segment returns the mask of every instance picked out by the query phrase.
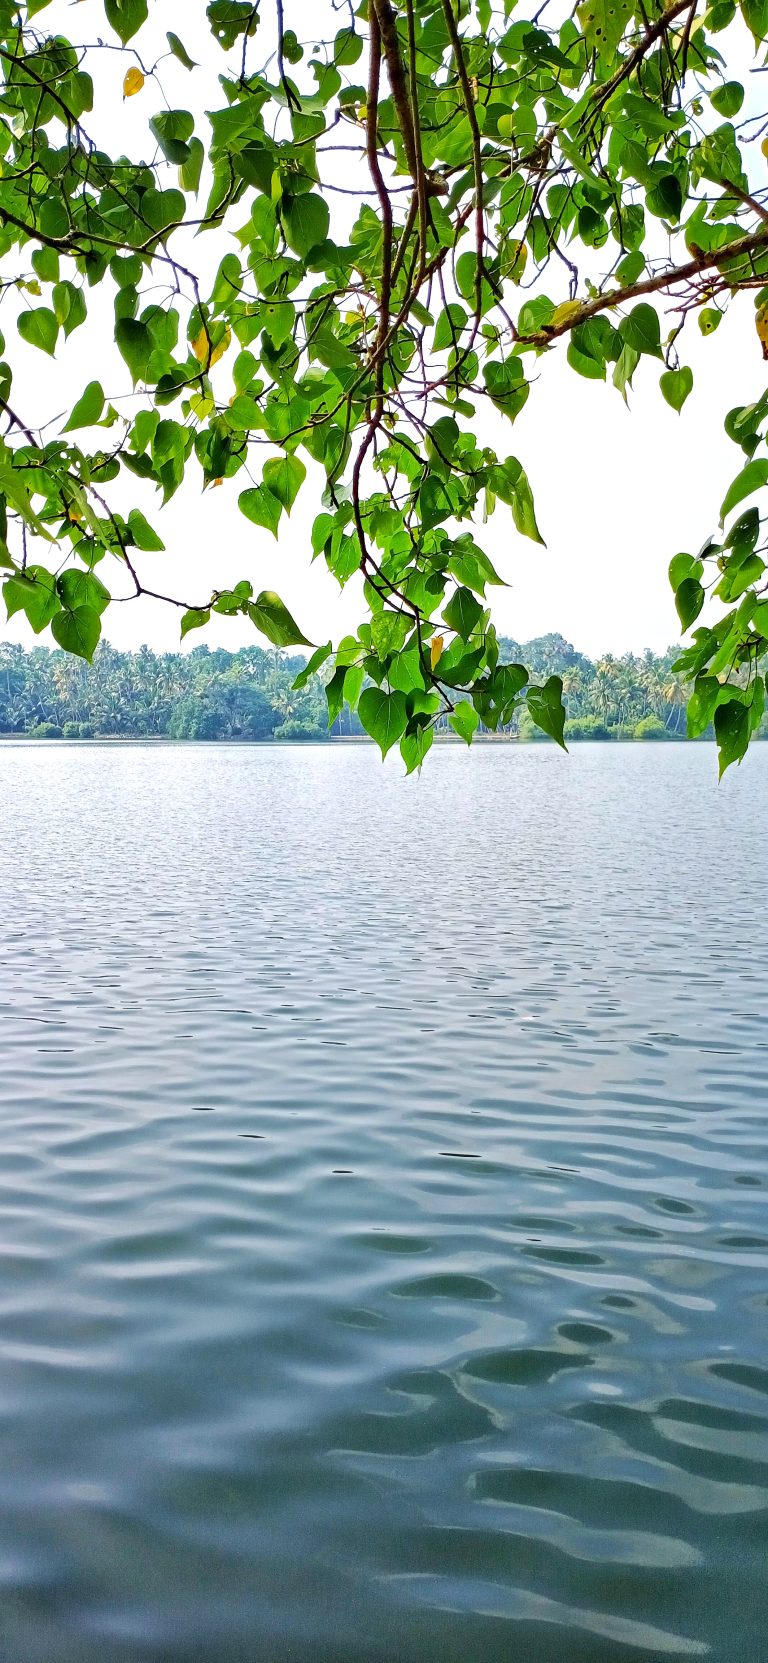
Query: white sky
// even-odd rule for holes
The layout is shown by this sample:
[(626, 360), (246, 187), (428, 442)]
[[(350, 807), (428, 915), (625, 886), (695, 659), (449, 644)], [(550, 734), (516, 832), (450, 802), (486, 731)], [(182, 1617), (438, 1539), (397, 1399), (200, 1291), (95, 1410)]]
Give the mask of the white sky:
[[(677, 622), (666, 574), (669, 558), (680, 549), (694, 550), (717, 524), (719, 504), (741, 458), (723, 431), (723, 417), (732, 405), (749, 402), (766, 384), (749, 294), (733, 307), (714, 336), (704, 341), (691, 317), (679, 342), (680, 356), (694, 371), (694, 390), (679, 416), (667, 407), (657, 387), (661, 364), (645, 357), (638, 366), (629, 412), (612, 386), (585, 380), (569, 370), (564, 343), (537, 363), (527, 357), (525, 370), (539, 378), (517, 423), (483, 414), (476, 430), (503, 455), (517, 455), (531, 478), (545, 550), (518, 535), (504, 506), (476, 534), (510, 587), (491, 592), (496, 626), (519, 639), (557, 630), (588, 654), (662, 649), (677, 637)], [(311, 641), (337, 640), (363, 617), (354, 581), (341, 593), (320, 559), (310, 566), (310, 527), (319, 506), (321, 476), (311, 470), (290, 521), (282, 520), (279, 542), (244, 520), (237, 507), (237, 494), (250, 482), (242, 475), (202, 494), (196, 464), (173, 501), (160, 513), (155, 496), (131, 476), (109, 487), (110, 499), (121, 508), (138, 502), (161, 533), (168, 552), (136, 559), (145, 582), (197, 605), (216, 587), (248, 578), (255, 589), (276, 588)], [(50, 359), (19, 340), (6, 301), (0, 316), (15, 374), (11, 403), (32, 428), (71, 407), (87, 381), (98, 376), (108, 396), (126, 393), (128, 375), (112, 344), (112, 280), (101, 293), (89, 291), (89, 321)], [(202, 110), (224, 102), (215, 78), (226, 60), (213, 55), (202, 0), (155, 0), (153, 32), (139, 37), (145, 62), (164, 49), (164, 29), (175, 28), (202, 67), (190, 75), (172, 59), (161, 65), (162, 84), (170, 106)], [(158, 89), (149, 81), (140, 96), (123, 103), (121, 88), (127, 60), (107, 50), (88, 62), (97, 83), (97, 107), (84, 125), (110, 149), (150, 155), (145, 123), (162, 105)], [(179, 649), (179, 615), (175, 609), (144, 599), (107, 609), (105, 637), (121, 648)], [(56, 1), (36, 21), (82, 42), (107, 38), (101, 0)], [(187, 638), (186, 646), (263, 644), (247, 621), (213, 617), (208, 628)], [(214, 270), (231, 241), (210, 233), (186, 245), (190, 264), (202, 272)], [(310, 34), (308, 0), (286, 0), (286, 25)], [(34, 643), (25, 621), (0, 622), (0, 637)], [(266, 56), (264, 36), (251, 45), (254, 65)], [(115, 567), (102, 576), (117, 594)], [(333, 215), (343, 198), (332, 198)]]

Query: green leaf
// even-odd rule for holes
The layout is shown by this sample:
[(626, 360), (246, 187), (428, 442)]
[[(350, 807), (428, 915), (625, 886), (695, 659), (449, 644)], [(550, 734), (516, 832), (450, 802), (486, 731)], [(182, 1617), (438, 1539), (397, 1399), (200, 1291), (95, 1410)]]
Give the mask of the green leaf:
[(104, 8), (107, 20), (124, 44), (135, 35), (146, 20), (148, 15), (147, 0), (104, 0)]
[(44, 245), (33, 252), (32, 257), (32, 265), (38, 277), (44, 282), (56, 282), (59, 277), (60, 261), (57, 251)]
[(661, 356), (661, 342), (659, 317), (654, 308), (647, 303), (640, 303), (634, 307), (628, 316), (620, 322), (619, 331), (623, 341), (639, 353), (655, 356)]
[(620, 262), (616, 270), (617, 279), (623, 285), (629, 286), (637, 281), (645, 268), (645, 258), (639, 250), (634, 250), (627, 253)]
[(768, 0), (741, 0), (741, 9), (744, 20), (754, 39), (757, 47), (768, 37)]
[(52, 291), (54, 311), (57, 322), (67, 337), (86, 320), (87, 312), (83, 291), (67, 280), (55, 285)]
[(252, 523), (268, 530), (276, 537), (280, 518), (282, 513), (282, 504), (272, 492), (263, 485), (247, 489), (239, 495), (238, 504), (241, 511)]
[(526, 474), (517, 458), (509, 458), (503, 463), (490, 469), (490, 485), (497, 496), (511, 507), (514, 523), (520, 533), (545, 546), (536, 522), (532, 491)]
[(457, 588), (442, 613), (443, 618), (450, 628), (467, 642), (483, 614), (483, 608), (469, 589), (464, 586)]
[(296, 313), (293, 303), (289, 301), (277, 300), (264, 303), (260, 310), (260, 320), (274, 347), (278, 347), (292, 336)]
[(588, 46), (602, 56), (609, 57), (615, 52), (633, 10), (631, 0), (585, 0), (578, 8), (578, 19), (587, 39)]
[(237, 395), (230, 405), (227, 412), (227, 419), (229, 423), (235, 430), (245, 432), (255, 430), (263, 425), (260, 404), (248, 394), (241, 393)]
[(700, 582), (693, 578), (686, 578), (678, 587), (675, 594), (675, 604), (683, 631), (687, 630), (702, 610), (705, 597), (705, 592)]
[(646, 192), (646, 204), (649, 211), (664, 220), (678, 221), (682, 212), (684, 200), (681, 184), (676, 174), (670, 170), (657, 178), (656, 183)]
[(143, 322), (130, 318), (121, 318), (115, 324), (115, 340), (119, 350), (130, 371), (134, 385), (145, 378), (153, 343), (149, 330)]
[(24, 311), (19, 315), (17, 324), (18, 332), (27, 343), (53, 356), (58, 335), (59, 325), (54, 312), (44, 306), (30, 311)]
[(267, 490), (273, 495), (289, 515), (306, 475), (306, 468), (299, 458), (291, 454), (286, 454), (282, 457), (271, 459), (265, 463), (263, 471), (263, 483)]
[(328, 727), (331, 728), (338, 717), (344, 704), (344, 688), (347, 669), (345, 665), (338, 665), (325, 687), (328, 710)]
[(292, 684), (293, 690), (299, 690), (305, 687), (313, 675), (318, 671), (331, 655), (333, 645), (329, 642), (324, 645), (319, 646), (311, 656), (305, 667), (297, 676)]
[(469, 745), (477, 729), (479, 720), (477, 712), (472, 704), (467, 701), (460, 701), (449, 717), (449, 723), (456, 733)]
[(183, 193), (175, 189), (159, 190), (150, 190), (145, 192), (142, 198), (141, 206), (143, 215), (153, 229), (159, 233), (183, 220), (186, 209)]
[(88, 385), (74, 407), (63, 431), (68, 432), (83, 427), (91, 426), (98, 423), (103, 412), (105, 397), (99, 381), (92, 381)]
[(640, 360), (640, 354), (633, 348), (624, 344), (615, 365), (612, 379), (614, 385), (620, 392), (625, 402), (628, 403), (627, 389), (631, 388), (634, 372)]
[(283, 197), (280, 212), (287, 243), (300, 256), (306, 256), (317, 246), (327, 240), (330, 223), (330, 213), (328, 205), (323, 198), (314, 193)]
[(262, 591), (253, 603), (248, 605), (248, 613), (255, 626), (274, 646), (285, 647), (296, 645), (312, 645), (299, 629), (294, 619), (277, 594), (271, 591)]
[(138, 509), (132, 509), (128, 514), (127, 524), (133, 535), (135, 545), (140, 551), (151, 552), (163, 552), (166, 546)]
[(559, 746), (565, 750), (564, 733), (565, 712), (562, 700), (563, 684), (559, 676), (551, 675), (542, 687), (530, 687), (527, 694), (527, 706), (534, 723), (544, 732), (556, 740)]
[(721, 684), (715, 676), (699, 675), (696, 679), (693, 692), (687, 705), (687, 730), (690, 738), (695, 738), (705, 731), (712, 719), (721, 691)]
[(233, 46), (240, 35), (251, 35), (255, 32), (259, 19), (258, 7), (249, 0), (211, 0), (206, 9), (206, 14), (210, 22), (214, 35), (224, 49), (228, 50)]
[(205, 151), (202, 141), (198, 138), (193, 136), (189, 142), (187, 158), (179, 169), (179, 182), (183, 191), (192, 194), (196, 194), (199, 187), (205, 155)]
[(194, 131), (194, 118), (189, 111), (167, 110), (161, 112), (150, 120), (149, 125), (167, 160), (175, 165), (183, 165), (189, 158), (189, 141)]
[(606, 373), (604, 360), (597, 359), (582, 352), (579, 347), (578, 341), (574, 332), (569, 342), (566, 356), (569, 364), (575, 371), (587, 379), (596, 379), (605, 380)]
[(56, 613), (51, 624), (52, 633), (58, 644), (67, 652), (91, 662), (101, 634), (101, 624), (99, 614), (92, 606), (82, 605), (70, 610), (61, 610)]
[(484, 595), (486, 586), (503, 586), (503, 581), (499, 576), (485, 552), (475, 545), (471, 543), (471, 539), (462, 537), (457, 543), (448, 560), (448, 570), (460, 583), (464, 583), (480, 595)]
[(702, 577), (703, 567), (701, 562), (694, 557), (686, 553), (680, 553), (672, 558), (668, 571), (670, 586), (676, 591), (686, 578), (698, 578)]
[(406, 774), (410, 775), (415, 769), (420, 769), (425, 757), (432, 745), (434, 736), (432, 727), (418, 727), (413, 733), (404, 735), (400, 741), (400, 752), (406, 767)]
[(192, 60), (179, 37), (173, 31), (168, 31), (166, 36), (170, 50), (173, 55), (186, 69), (191, 71), (197, 66), (194, 60)]
[(721, 704), (715, 709), (714, 716), (715, 734), (719, 755), (719, 775), (721, 779), (728, 766), (741, 760), (747, 750), (750, 734), (750, 721), (748, 707), (738, 699), (732, 699), (725, 703)]
[(357, 712), (365, 731), (379, 744), (383, 757), (403, 735), (407, 724), (406, 696), (400, 691), (388, 693), (381, 689), (373, 687), (364, 690), (360, 696)]
[(721, 506), (720, 521), (721, 525), (727, 516), (738, 503), (768, 483), (768, 460), (758, 459), (747, 463), (731, 484)]
[(483, 368), (483, 374), (487, 391), (493, 403), (513, 421), (523, 408), (529, 395), (530, 387), (524, 376), (523, 367), (518, 357), (511, 356), (502, 362), (493, 360), (486, 362)]
[(713, 108), (720, 114), (728, 118), (738, 113), (744, 101), (744, 87), (738, 82), (733, 81), (725, 83), (711, 92), (710, 99)]
[(3, 597), (5, 601), (8, 619), (18, 612), (23, 610), (34, 633), (41, 633), (58, 611), (60, 604), (54, 576), (43, 567), (35, 565), (27, 568), (26, 573), (7, 578), (3, 585)]
[(407, 636), (413, 628), (413, 618), (385, 609), (373, 616), (370, 627), (373, 648), (380, 660), (385, 661), (394, 653), (401, 649)]
[(210, 619), (210, 608), (190, 609), (183, 614), (181, 621), (181, 640), (192, 630), (204, 627)]
[(364, 49), (362, 37), (351, 27), (344, 27), (336, 34), (333, 51), (333, 60), (336, 65), (349, 66), (358, 61)]
[(84, 607), (91, 609), (100, 615), (107, 607), (111, 599), (110, 593), (95, 573), (74, 568), (69, 568), (60, 575), (57, 582), (57, 589), (63, 607), (73, 612)]
[(660, 380), (660, 387), (665, 400), (675, 411), (679, 412), (693, 388), (693, 374), (689, 366), (682, 366), (676, 370), (668, 370), (662, 373)]
[(447, 350), (457, 345), (467, 321), (467, 313), (464, 308), (457, 303), (452, 302), (447, 306), (438, 319), (432, 344), (433, 350), (437, 352)]

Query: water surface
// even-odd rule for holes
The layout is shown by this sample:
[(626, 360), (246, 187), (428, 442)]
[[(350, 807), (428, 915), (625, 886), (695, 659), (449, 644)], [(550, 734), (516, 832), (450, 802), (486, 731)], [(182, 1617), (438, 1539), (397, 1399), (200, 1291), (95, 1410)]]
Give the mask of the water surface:
[(5, 1663), (642, 1663), (682, 1659), (761, 1663), (768, 1657), (768, 1139), (766, 1105), (768, 958), (763, 889), (768, 809), (768, 745), (717, 788), (711, 747), (578, 746), (569, 759), (546, 747), (442, 748), (415, 783), (366, 747), (115, 747), (32, 743), (0, 747), (3, 950), (0, 966), (0, 1655)]

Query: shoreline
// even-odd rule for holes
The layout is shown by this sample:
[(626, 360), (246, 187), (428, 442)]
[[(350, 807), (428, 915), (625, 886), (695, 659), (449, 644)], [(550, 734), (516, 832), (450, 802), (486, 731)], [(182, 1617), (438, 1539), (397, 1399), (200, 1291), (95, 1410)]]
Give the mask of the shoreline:
[[(291, 739), (255, 739), (230, 737), (219, 739), (177, 739), (164, 735), (94, 735), (89, 737), (37, 736), (30, 732), (0, 732), (0, 744), (27, 744), (36, 746), (77, 747), (100, 746), (165, 746), (174, 748), (194, 746), (252, 748), (273, 748), (278, 747), (301, 749), (332, 746), (371, 745), (378, 749), (376, 742), (366, 735), (342, 735), (325, 738), (321, 736)], [(598, 739), (571, 736), (567, 741), (568, 749), (576, 746), (589, 745), (609, 748), (619, 745), (715, 744), (714, 736), (700, 736), (691, 740), (685, 733), (671, 733), (663, 736)], [(546, 738), (521, 740), (517, 735), (485, 733), (474, 735), (472, 747), (479, 745), (511, 746), (527, 750), (553, 746), (555, 742)], [(435, 735), (434, 745), (469, 748), (457, 734)]]

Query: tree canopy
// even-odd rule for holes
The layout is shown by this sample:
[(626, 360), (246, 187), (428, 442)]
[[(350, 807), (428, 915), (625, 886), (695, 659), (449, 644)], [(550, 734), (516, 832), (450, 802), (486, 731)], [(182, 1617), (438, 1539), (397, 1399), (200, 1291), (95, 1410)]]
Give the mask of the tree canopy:
[[(0, 642), (0, 735), (32, 735), (39, 738), (152, 737), (191, 740), (323, 740), (360, 736), (364, 732), (356, 712), (345, 705), (329, 728), (322, 674), (303, 675), (307, 657), (252, 645), (234, 652), (201, 644), (186, 652), (119, 652), (102, 639), (90, 664), (68, 653), (42, 645), (26, 651), (18, 643)], [(555, 675), (562, 679), (566, 741), (681, 738), (685, 730), (685, 694), (682, 679), (670, 668), (677, 653), (611, 656), (592, 661), (555, 633), (520, 644), (500, 636), (499, 653), (506, 661), (526, 663), (536, 681)], [(519, 739), (547, 741), (522, 705), (497, 731)], [(434, 731), (446, 732), (448, 712), (434, 717)], [(758, 735), (768, 738), (765, 714)]]
[[(693, 390), (684, 331), (713, 332), (731, 303), (754, 309), (756, 353), (768, 357), (768, 113), (759, 107), (768, 0), (583, 0), (571, 15), (548, 0), (528, 19), (514, 0), (316, 0), (190, 0), (180, 15), (208, 18), (208, 53), (220, 62), (218, 108), (204, 110), (194, 96), (199, 67), (176, 32), (161, 35), (158, 0), (95, 0), (82, 10), (50, 0), (0, 0), (0, 259), (7, 337), (1, 348), (0, 551), (6, 607), (72, 654), (91, 660), (109, 603), (151, 595), (179, 608), (182, 637), (216, 614), (249, 616), (260, 638), (279, 648), (312, 644), (276, 592), (255, 592), (247, 574), (230, 589), (166, 596), (152, 575), (162, 536), (140, 506), (149, 485), (164, 504), (195, 475), (207, 490), (232, 483), (245, 519), (279, 537), (300, 491), (321, 476), (324, 494), (311, 545), (342, 585), (361, 573), (365, 615), (356, 633), (312, 652), (308, 673), (323, 668), (330, 721), (348, 704), (384, 752), (398, 744), (408, 771), (421, 765), (441, 716), (466, 740), (519, 712), (563, 743), (563, 678), (532, 679), (527, 666), (503, 659), (487, 596), (502, 580), (483, 545), (482, 524), (500, 509), (523, 537), (542, 542), (531, 490), (521, 459), (490, 447), (478, 431), (489, 408), (512, 424), (535, 389), (537, 359), (560, 350), (577, 376), (612, 382), (625, 399), (636, 371), (655, 360), (662, 398), (679, 411)], [(734, 480), (724, 481), (721, 525), (699, 553), (675, 553), (669, 572), (683, 632), (697, 626), (676, 662), (691, 684), (689, 732), (714, 726), (722, 768), (742, 757), (763, 713), (768, 624), (763, 529), (767, 475), (768, 392), (726, 415), (726, 431), (743, 454)], [(109, 285), (125, 386), (85, 385), (68, 413), (32, 428), (13, 361), (16, 337), (47, 355), (85, 323), (100, 286)], [(142, 154), (111, 155), (104, 120), (91, 132), (94, 93), (115, 50), (123, 53), (122, 94), (147, 109)], [(190, 108), (170, 107), (163, 79), (188, 75)], [(112, 485), (135, 480), (136, 507), (117, 506)], [(212, 281), (195, 255), (204, 237), (215, 243)], [(88, 13), (85, 39), (68, 35)]]

